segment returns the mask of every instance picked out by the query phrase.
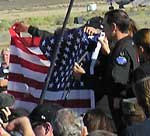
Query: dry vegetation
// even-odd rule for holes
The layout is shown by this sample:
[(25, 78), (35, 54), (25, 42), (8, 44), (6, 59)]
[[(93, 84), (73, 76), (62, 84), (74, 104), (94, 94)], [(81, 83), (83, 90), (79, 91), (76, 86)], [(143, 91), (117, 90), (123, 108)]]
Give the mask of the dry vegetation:
[[(69, 0), (0, 0), (0, 32), (1, 30), (0, 37), (0, 44), (1, 48), (9, 46), (10, 38), (7, 30), (14, 22), (19, 21), (23, 21), (28, 24), (29, 24), (51, 31), (62, 25), (64, 17), (65, 16)], [(73, 24), (73, 18), (76, 16), (80, 16), (84, 17), (84, 21), (85, 21), (92, 16), (100, 15), (104, 16), (103, 15), (108, 9), (109, 5), (108, 5), (101, 0), (96, 0), (90, 1), (92, 0), (74, 0), (74, 5), (71, 14), (68, 26), (71, 27), (75, 27), (77, 26)], [(134, 8), (136, 7), (133, 8), (132, 4), (126, 6), (126, 9), (129, 14), (136, 22), (139, 27), (139, 28), (144, 27), (150, 27), (150, 9), (146, 7)], [(88, 12), (86, 11), (87, 7), (87, 5), (92, 2), (96, 2), (98, 6), (97, 11), (95, 12)]]

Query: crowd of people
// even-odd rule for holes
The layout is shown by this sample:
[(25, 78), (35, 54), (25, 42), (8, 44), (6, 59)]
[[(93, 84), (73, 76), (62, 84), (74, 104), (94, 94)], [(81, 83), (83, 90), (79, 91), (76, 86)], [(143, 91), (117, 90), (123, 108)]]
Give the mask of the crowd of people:
[[(9, 135), (18, 136), (92, 136), (148, 136), (150, 129), (150, 120), (149, 122), (150, 114), (150, 70), (150, 29), (148, 28), (137, 29), (135, 22), (124, 10), (114, 9), (105, 13), (104, 18), (98, 17), (91, 18), (85, 25), (79, 28), (70, 29), (66, 29), (64, 34), (67, 38), (63, 38), (62, 42), (63, 46), (59, 55), (64, 53), (66, 48), (72, 49), (72, 51), (66, 53), (68, 56), (66, 61), (68, 64), (71, 57), (74, 57), (69, 66), (73, 70), (68, 74), (74, 77), (74, 80), (83, 81), (85, 88), (94, 89), (96, 103), (102, 99), (104, 95), (108, 95), (108, 100), (109, 108), (111, 112), (112, 118), (99, 107), (94, 109), (91, 109), (82, 115), (78, 114), (73, 110), (54, 103), (46, 103), (37, 105), (31, 113), (22, 109), (12, 109), (11, 107), (15, 101), (15, 98), (11, 95), (7, 93), (8, 76), (9, 56), (9, 49), (2, 51), (3, 61), (1, 64), (0, 86), (1, 90), (0, 95), (0, 136), (11, 136)], [(54, 52), (57, 47), (51, 47), (50, 42), (52, 36), (58, 37), (60, 33), (61, 29), (57, 30), (53, 33), (42, 30), (32, 26), (28, 26), (22, 23), (16, 22), (13, 27), (16, 33), (27, 32), (34, 36), (41, 36), (41, 43), (40, 48), (44, 55), (51, 61)], [(92, 71), (90, 64), (93, 60), (91, 58), (95, 50), (101, 44), (96, 63), (94, 59), (94, 74), (90, 72)], [(53, 84), (52, 89), (56, 90), (61, 89), (66, 89), (66, 86), (62, 86), (62, 81), (59, 86), (55, 82), (55, 76), (52, 76), (53, 80), (52, 79)], [(66, 70), (66, 64), (64, 65), (59, 57), (55, 64), (59, 72), (59, 67), (63, 65), (63, 69)], [(79, 60), (85, 52), (89, 52), (87, 54), (89, 59), (79, 64)], [(63, 43), (68, 40), (67, 37), (70, 41), (67, 46)], [(101, 36), (102, 32), (106, 35)], [(71, 87), (71, 83), (67, 87)], [(112, 122), (113, 119), (114, 125)]]

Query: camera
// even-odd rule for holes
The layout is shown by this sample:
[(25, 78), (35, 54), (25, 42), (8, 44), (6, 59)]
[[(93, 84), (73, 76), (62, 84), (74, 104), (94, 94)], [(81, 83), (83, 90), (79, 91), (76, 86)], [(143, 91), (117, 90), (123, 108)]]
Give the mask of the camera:
[(4, 112), (0, 109), (0, 117), (3, 122), (6, 123), (8, 122), (8, 120)]
[(1, 66), (0, 71), (0, 76), (1, 80), (2, 78), (6, 79), (9, 73), (9, 70), (6, 68), (2, 68)]

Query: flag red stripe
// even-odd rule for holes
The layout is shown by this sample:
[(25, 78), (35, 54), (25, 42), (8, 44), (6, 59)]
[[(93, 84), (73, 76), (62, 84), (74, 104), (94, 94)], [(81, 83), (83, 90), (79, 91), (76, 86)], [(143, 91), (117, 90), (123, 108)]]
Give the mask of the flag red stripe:
[[(64, 106), (64, 107), (75, 108), (87, 108), (91, 107), (90, 99), (83, 99), (85, 100), (81, 99), (77, 99), (73, 100), (65, 100), (67, 101), (63, 100), (56, 100), (58, 101), (50, 100), (44, 100), (45, 103), (52, 102), (54, 102)], [(24, 101), (28, 102), (39, 103), (40, 99), (38, 98), (36, 98), (31, 95), (25, 93), (15, 92), (11, 90), (10, 89), (8, 93), (12, 94), (17, 100)]]
[(34, 64), (33, 63), (26, 60), (22, 58), (19, 58), (19, 57), (15, 55), (11, 55), (10, 59), (10, 63), (19, 64), (23, 67), (27, 68), (33, 71), (44, 73), (46, 74), (48, 71), (48, 67), (43, 65), (42, 67), (42, 65)]
[[(20, 49), (28, 54), (35, 55), (33, 56), (38, 56), (40, 58), (44, 60), (48, 60), (47, 59), (43, 54), (36, 54), (36, 55), (29, 50), (27, 49), (29, 48), (25, 47), (21, 41), (21, 38), (15, 37), (17, 38), (11, 39), (11, 46), (18, 47), (16, 48)], [(17, 43), (20, 42), (20, 44)]]
[(25, 77), (23, 76), (25, 75), (15, 73), (11, 73), (10, 71), (9, 76), (9, 81), (19, 82), (22, 83), (26, 83), (27, 85), (36, 89), (42, 89), (43, 87), (43, 82), (40, 82), (36, 80), (32, 79), (32, 72), (31, 74), (31, 78)]

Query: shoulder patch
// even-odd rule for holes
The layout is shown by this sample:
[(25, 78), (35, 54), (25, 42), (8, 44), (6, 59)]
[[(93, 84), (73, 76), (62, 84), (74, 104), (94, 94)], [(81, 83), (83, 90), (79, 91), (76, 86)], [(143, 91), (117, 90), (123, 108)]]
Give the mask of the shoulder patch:
[(127, 64), (127, 60), (126, 57), (122, 56), (118, 56), (116, 59), (116, 63), (120, 65), (124, 65)]

